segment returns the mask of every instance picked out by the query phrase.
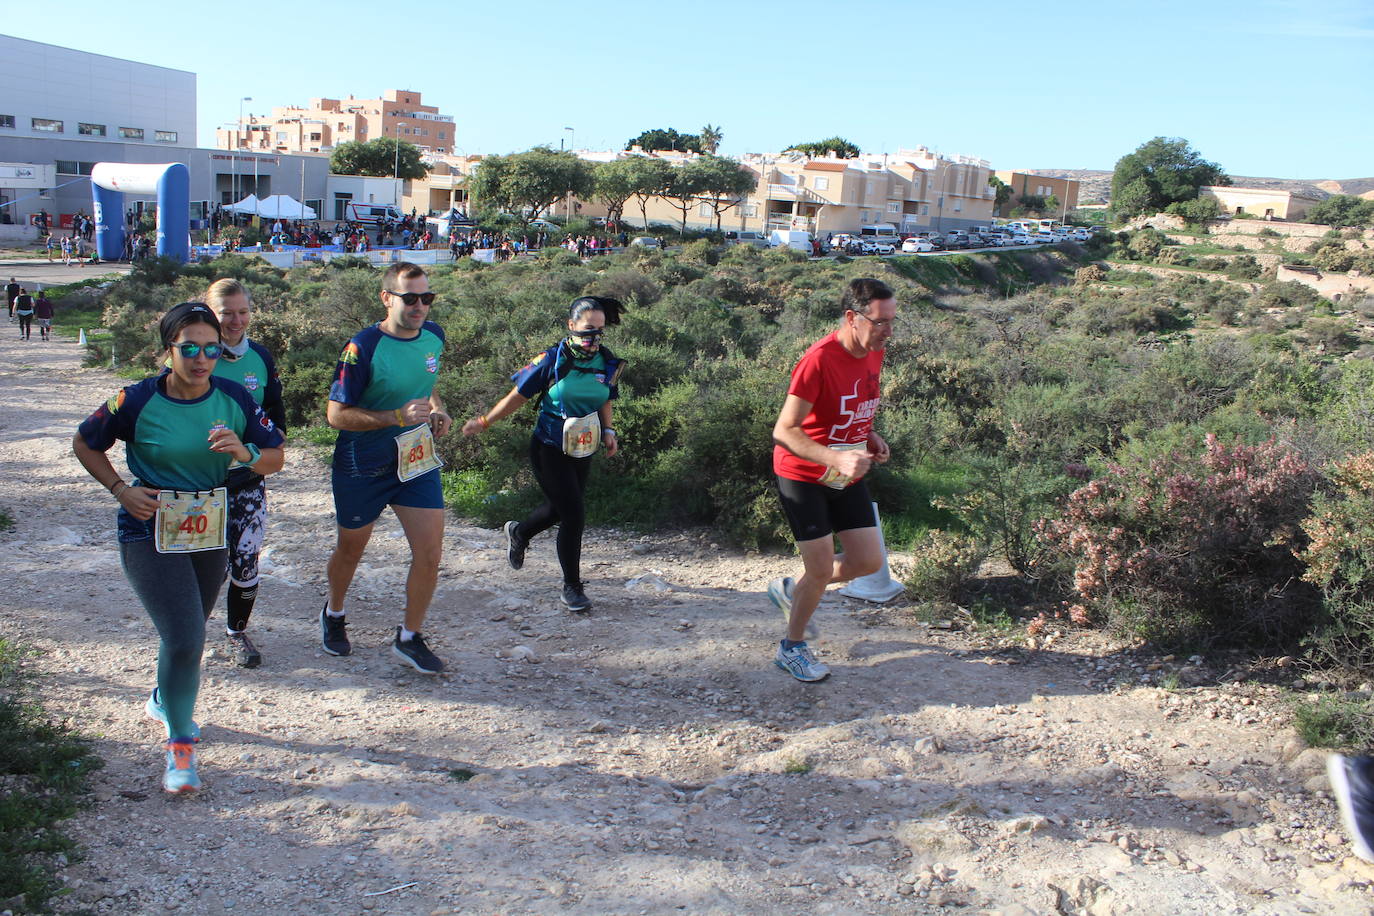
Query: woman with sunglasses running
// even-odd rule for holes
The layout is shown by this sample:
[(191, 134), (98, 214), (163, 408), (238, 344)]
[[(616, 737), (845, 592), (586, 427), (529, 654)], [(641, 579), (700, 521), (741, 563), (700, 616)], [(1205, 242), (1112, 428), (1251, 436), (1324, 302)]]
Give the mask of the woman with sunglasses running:
[[(167, 737), (163, 788), (170, 793), (192, 793), (200, 787), (194, 745), (200, 733), (192, 715), (198, 692), (206, 622), (226, 575), (227, 473), (232, 462), (248, 466), (259, 475), (274, 473), (284, 465), (283, 437), (242, 385), (212, 375), (223, 350), (218, 320), (206, 304), (188, 302), (175, 306), (164, 315), (158, 328), (170, 369), (123, 389), (82, 423), (72, 445), (79, 462), (118, 501), (117, 527), (122, 567), (160, 636), (157, 684), (145, 706), (147, 714), (165, 725)], [(132, 482), (125, 482), (106, 454), (116, 440), (123, 440)]]
[(546, 500), (524, 520), (506, 522), (507, 556), (512, 569), (521, 569), (530, 539), (558, 523), (556, 549), (563, 576), (562, 603), (575, 613), (587, 613), (591, 608), (580, 575), (581, 544), (585, 523), (585, 488), (591, 457), (601, 443), (611, 458), (620, 450), (612, 421), (612, 402), (618, 395), (617, 382), (625, 363), (600, 344), (607, 325), (618, 325), (622, 306), (618, 300), (599, 297), (581, 297), (573, 301), (568, 309), (567, 336), (535, 357), (511, 377), (516, 386), (487, 412), (464, 423), (462, 432), (474, 436), (515, 411), (532, 398), (538, 398), (537, 417), (530, 445), (530, 463)]

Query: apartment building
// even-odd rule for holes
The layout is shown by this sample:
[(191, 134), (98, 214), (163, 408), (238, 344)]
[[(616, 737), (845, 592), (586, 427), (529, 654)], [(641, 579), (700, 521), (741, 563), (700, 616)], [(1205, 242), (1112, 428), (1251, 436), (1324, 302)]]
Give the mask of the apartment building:
[(997, 170), (994, 175), (1012, 189), (1011, 197), (997, 210), (996, 215), (1000, 217), (1008, 217), (1012, 209), (1020, 206), (1019, 199), (1026, 196), (1045, 198), (1054, 197), (1060, 202), (1059, 211), (1074, 210), (1078, 207), (1080, 182), (1074, 179), (1055, 178), (1012, 170)]
[[(757, 190), (722, 216), (721, 229), (768, 231), (776, 229), (805, 230), (821, 237), (840, 232), (857, 233), (870, 226), (902, 234), (986, 225), (991, 221), (994, 192), (987, 182), (991, 173), (989, 162), (971, 157), (941, 155), (923, 147), (887, 155), (865, 155), (855, 159), (811, 158), (797, 154), (747, 154), (741, 165), (757, 174)], [(645, 210), (649, 221), (680, 225), (683, 213), (670, 201), (656, 197)], [(690, 228), (715, 228), (715, 213), (703, 202), (689, 210), (687, 224)], [(631, 223), (639, 219), (638, 207), (632, 204), (625, 211)], [(582, 215), (600, 215), (588, 205), (578, 209)]]
[(437, 107), (423, 104), (420, 92), (408, 90), (386, 90), (379, 99), (338, 99), (312, 98), (308, 107), (287, 106), (273, 108), (271, 115), (250, 115), (228, 128), (216, 129), (216, 148), (228, 149), (304, 153), (327, 153), (340, 143), (357, 140), (364, 142), (381, 137), (397, 138), (417, 146), (424, 153), (446, 155), (452, 152), (455, 138), (454, 117), (440, 113)]

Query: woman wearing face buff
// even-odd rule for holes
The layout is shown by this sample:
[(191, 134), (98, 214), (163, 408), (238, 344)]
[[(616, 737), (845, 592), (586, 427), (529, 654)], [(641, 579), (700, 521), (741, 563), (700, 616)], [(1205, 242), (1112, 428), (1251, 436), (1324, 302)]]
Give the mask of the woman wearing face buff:
[(586, 296), (572, 301), (567, 314), (567, 336), (535, 357), (511, 377), (516, 386), (487, 412), (464, 423), (463, 434), (476, 435), (520, 408), (528, 400), (538, 397), (537, 416), (530, 445), (530, 462), (546, 501), (523, 520), (506, 522), (507, 556), (512, 569), (521, 569), (530, 539), (554, 525), (559, 525), (555, 548), (563, 574), (562, 603), (575, 613), (587, 613), (591, 608), (580, 574), (581, 541), (585, 525), (585, 487), (593, 453), (603, 444), (611, 458), (620, 450), (612, 421), (612, 402), (618, 395), (617, 383), (625, 363), (600, 343), (607, 327), (619, 324), (622, 305), (615, 299)]
[[(212, 375), (223, 350), (218, 320), (207, 305), (188, 302), (175, 306), (163, 316), (159, 328), (169, 370), (121, 390), (82, 423), (72, 445), (79, 462), (118, 502), (117, 531), (123, 570), (161, 637), (156, 686), (144, 707), (148, 715), (165, 725), (167, 741), (163, 788), (170, 793), (192, 793), (200, 787), (194, 747), (200, 732), (192, 717), (198, 691), (206, 622), (226, 576), (227, 473), (232, 463), (249, 466), (256, 474), (272, 474), (284, 465), (283, 437), (242, 385)], [(132, 482), (125, 482), (106, 454), (116, 440), (123, 440)]]

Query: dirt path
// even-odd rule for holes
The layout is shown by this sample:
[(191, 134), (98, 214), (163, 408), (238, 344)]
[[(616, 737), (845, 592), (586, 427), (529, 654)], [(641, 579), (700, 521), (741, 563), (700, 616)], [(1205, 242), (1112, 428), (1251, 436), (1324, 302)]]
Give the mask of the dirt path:
[[(233, 667), (214, 636), (199, 707), (203, 794), (169, 801), (160, 791), (159, 734), (140, 709), (154, 676), (155, 636), (117, 566), (111, 500), (78, 468), (68, 445), (78, 420), (122, 383), (104, 371), (80, 369), (74, 342), (0, 344), (0, 469), (16, 530), (0, 535), (7, 585), (0, 597), (0, 634), (34, 643), (51, 709), (91, 736), (108, 766), (96, 776), (96, 803), (71, 824), (89, 858), (66, 869), (70, 907), (113, 913), (778, 913), (990, 912), (1008, 913), (1314, 913), (1370, 911), (1374, 872), (1348, 857), (1320, 777), (1321, 755), (1298, 746), (1270, 687), (1244, 683), (1170, 691), (1149, 684), (1179, 667), (1057, 644), (1037, 652), (983, 649), (965, 636), (917, 625), (905, 607), (873, 608), (832, 595), (821, 608), (822, 652), (836, 674), (821, 686), (796, 684), (769, 663), (780, 624), (760, 590), (793, 561), (721, 550), (700, 535), (635, 539), (598, 531), (587, 548), (594, 617), (573, 619), (557, 606), (551, 542), (538, 539), (522, 573), (508, 569), (495, 532), (452, 521), (429, 636), (453, 673), (428, 679), (395, 664), (385, 649), (407, 556), (394, 520), (379, 526), (349, 606), (355, 655), (340, 659), (321, 654), (315, 626), (332, 526), (324, 465), (299, 448), (273, 484), (265, 579), (254, 626), (267, 663), (255, 672)], [(626, 589), (629, 579), (653, 570), (668, 585)]]

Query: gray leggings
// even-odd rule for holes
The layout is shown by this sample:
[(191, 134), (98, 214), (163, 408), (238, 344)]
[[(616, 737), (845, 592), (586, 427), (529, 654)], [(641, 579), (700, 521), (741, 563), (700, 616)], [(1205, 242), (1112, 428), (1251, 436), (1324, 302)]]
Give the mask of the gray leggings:
[(189, 737), (200, 677), (200, 668), (207, 621), (227, 574), (227, 549), (183, 554), (158, 554), (152, 540), (120, 543), (122, 564), (127, 578), (159, 633), (158, 690), (173, 737)]

